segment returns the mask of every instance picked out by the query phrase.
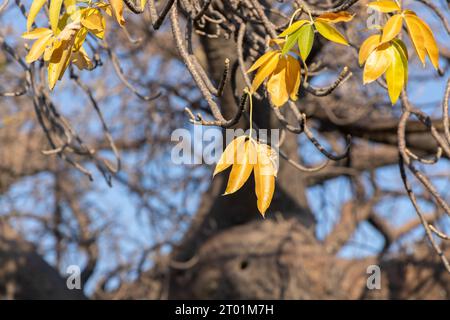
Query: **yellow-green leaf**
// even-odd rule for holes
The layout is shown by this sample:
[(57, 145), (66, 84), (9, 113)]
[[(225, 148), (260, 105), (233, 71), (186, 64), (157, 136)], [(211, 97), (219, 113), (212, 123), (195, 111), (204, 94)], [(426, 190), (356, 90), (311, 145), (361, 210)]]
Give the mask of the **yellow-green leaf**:
[(287, 35), (287, 39), (282, 49), (282, 50), (281, 54), (283, 55), (289, 52), (290, 49), (295, 45), (300, 34), (301, 29), (298, 29), (298, 30), (288, 36)]
[(404, 67), (404, 81), (405, 85), (404, 86), (406, 87), (408, 80), (408, 52), (407, 48), (405, 44), (402, 40), (398, 39), (393, 39), (392, 44), (396, 49), (399, 53)]
[(31, 29), (31, 27), (39, 12), (47, 1), (48, 0), (35, 0), (31, 3), (30, 12), (28, 13), (27, 22), (27, 31)]
[(345, 45), (349, 45), (347, 41), (343, 35), (333, 26), (326, 22), (318, 20), (317, 19), (314, 23), (314, 24), (317, 30), (322, 36), (331, 41), (341, 44)]
[(312, 25), (308, 24), (302, 27), (301, 26), (300, 33), (298, 39), (298, 44), (300, 52), (300, 55), (303, 61), (307, 61), (306, 60), (310, 53), (313, 46), (314, 40), (314, 29)]
[(371, 53), (366, 61), (363, 76), (363, 80), (364, 84), (372, 82), (379, 78), (387, 69), (391, 63), (392, 57), (389, 50), (390, 46), (389, 44), (383, 44), (378, 47), (375, 51)]
[(387, 42), (395, 38), (401, 31), (402, 27), (403, 19), (402, 15), (398, 14), (394, 15), (388, 20), (383, 29), (382, 42)]
[(415, 15), (405, 14), (404, 17), (409, 34), (414, 47), (419, 58), (423, 65), (425, 66), (427, 50), (425, 46), (425, 37), (422, 31), (422, 26), (417, 23)]
[(381, 35), (377, 34), (371, 36), (364, 41), (360, 48), (359, 55), (359, 64), (362, 65), (364, 64), (370, 54), (379, 46), (381, 39)]
[(57, 31), (60, 14), (61, 9), (63, 1), (64, 0), (51, 0), (50, 2), (49, 13), (49, 17), (50, 25), (54, 33), (58, 32)]
[(350, 13), (345, 11), (340, 11), (342, 12), (332, 13), (326, 13), (321, 15), (317, 17), (317, 20), (320, 20), (331, 23), (346, 22), (348, 22), (352, 20), (354, 16)]
[(228, 195), (237, 191), (241, 188), (248, 179), (257, 161), (256, 149), (253, 141), (249, 140), (245, 142), (244, 150), (244, 154), (242, 158), (242, 161), (238, 161), (238, 163), (233, 165), (229, 178), (227, 186), (224, 195)]
[(225, 170), (229, 167), (237, 162), (237, 155), (244, 152), (244, 143), (247, 136), (240, 136), (235, 139), (226, 147), (219, 160), (214, 170), (213, 177), (219, 173)]
[(297, 21), (292, 24), (279, 35), (279, 37), (283, 37), (291, 34), (296, 31), (306, 23), (310, 22), (307, 20), (300, 20), (298, 21)]
[(370, 3), (369, 2), (368, 6), (380, 12), (387, 13), (398, 11), (402, 10), (401, 9), (396, 2), (392, 1), (378, 1)]
[(287, 76), (286, 78), (287, 70), (287, 58), (281, 57), (279, 62), (275, 70), (274, 70), (267, 83), (267, 91), (269, 92), (270, 98), (275, 107), (280, 107), (288, 101), (289, 97), (289, 93), (287, 90)]
[(393, 106), (397, 101), (405, 84), (405, 68), (403, 60), (401, 54), (393, 44), (390, 48), (390, 52), (392, 56), (392, 62), (386, 71), (386, 79), (388, 90), (389, 96)]

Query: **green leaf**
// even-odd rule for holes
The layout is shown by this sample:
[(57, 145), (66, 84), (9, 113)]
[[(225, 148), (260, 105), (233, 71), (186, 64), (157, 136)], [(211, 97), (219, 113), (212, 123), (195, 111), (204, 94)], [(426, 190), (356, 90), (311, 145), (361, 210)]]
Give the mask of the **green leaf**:
[(301, 29), (299, 29), (292, 34), (288, 36), (286, 41), (284, 45), (282, 50), (282, 54), (284, 54), (288, 53), (291, 48), (295, 45), (300, 34)]
[(303, 61), (307, 61), (306, 60), (310, 53), (314, 42), (314, 29), (312, 25), (311, 24), (307, 24), (301, 28), (299, 32), (298, 43), (299, 48), (300, 52), (300, 55)]

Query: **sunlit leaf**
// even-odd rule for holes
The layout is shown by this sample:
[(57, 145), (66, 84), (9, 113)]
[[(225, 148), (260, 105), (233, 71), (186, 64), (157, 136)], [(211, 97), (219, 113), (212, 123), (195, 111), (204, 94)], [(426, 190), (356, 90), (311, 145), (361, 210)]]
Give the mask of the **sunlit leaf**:
[(31, 63), (39, 59), (43, 54), (47, 46), (52, 40), (52, 33), (49, 33), (36, 40), (32, 46), (28, 54), (25, 59), (26, 63)]
[(256, 92), (259, 87), (269, 75), (271, 75), (274, 70), (275, 70), (280, 59), (280, 52), (277, 52), (277, 54), (273, 55), (267, 62), (258, 69), (258, 71), (255, 76), (252, 83), (252, 89), (251, 87), (252, 92)]
[(296, 44), (300, 34), (301, 28), (296, 31), (288, 36), (286, 41), (282, 49), (282, 52), (280, 52), (284, 55), (285, 54)]
[(31, 29), (31, 27), (35, 20), (37, 15), (41, 9), (47, 1), (48, 0), (34, 0), (31, 5), (30, 10), (28, 14), (27, 21), (27, 31)]
[(319, 20), (315, 20), (314, 24), (318, 32), (324, 37), (329, 40), (340, 44), (349, 45), (347, 41), (343, 35), (333, 26), (328, 23)]
[(53, 33), (50, 29), (46, 28), (36, 28), (29, 32), (26, 32), (22, 34), (22, 38), (27, 39), (33, 40), (36, 39), (46, 36)]
[(306, 60), (310, 53), (313, 46), (314, 40), (314, 29), (312, 25), (308, 24), (302, 27), (301, 26), (300, 33), (298, 39), (298, 44), (300, 52), (300, 55), (303, 61), (307, 61)]
[(101, 39), (103, 38), (106, 25), (106, 23), (105, 19), (101, 13), (101, 11), (97, 9), (90, 9), (86, 14), (81, 21), (81, 24), (85, 27), (92, 33), (96, 36)]
[(279, 36), (280, 37), (284, 37), (291, 34), (296, 31), (306, 23), (310, 22), (307, 20), (300, 20), (295, 22), (294, 23), (282, 32)]
[(289, 55), (287, 58), (286, 71), (286, 85), (289, 96), (291, 100), (296, 101), (301, 81), (301, 71), (299, 61), (293, 57)]
[(271, 158), (272, 158), (274, 153), (268, 145), (262, 144), (257, 145), (257, 163), (254, 167), (255, 188), (255, 192), (257, 197), (257, 205), (258, 209), (264, 218), (266, 212), (269, 207), (272, 200), (275, 187), (275, 183), (276, 169), (273, 162)]
[(89, 57), (84, 48), (80, 48), (79, 50), (72, 53), (72, 63), (80, 70), (90, 70), (94, 67), (92, 62)]
[(414, 24), (420, 28), (423, 40), (423, 45), (435, 69), (439, 69), (439, 50), (435, 39), (433, 33), (431, 29), (423, 20), (416, 16), (411, 14), (406, 14), (404, 19), (409, 19), (410, 23)]
[(392, 61), (390, 65), (386, 71), (386, 80), (388, 88), (389, 97), (393, 105), (396, 103), (405, 84), (405, 71), (406, 73), (404, 60), (400, 51), (393, 44), (390, 48), (390, 52), (392, 56)]
[(395, 38), (401, 31), (403, 22), (403, 18), (401, 14), (396, 14), (389, 19), (385, 25), (383, 29), (382, 42), (387, 42)]
[(425, 66), (427, 51), (425, 44), (425, 37), (422, 31), (422, 26), (417, 23), (416, 16), (409, 14), (405, 14), (404, 17), (409, 34), (414, 47), (419, 58), (423, 65)]
[(50, 26), (55, 34), (57, 30), (60, 13), (63, 2), (63, 0), (52, 0), (50, 1), (49, 12), (49, 16)]
[(237, 153), (245, 151), (243, 149), (246, 136), (240, 136), (235, 139), (226, 147), (219, 160), (215, 168), (213, 175), (214, 176), (221, 172), (225, 170), (232, 165), (237, 162)]
[(71, 15), (75, 12), (77, 8), (76, 7), (77, 0), (63, 0), (64, 6), (66, 10), (67, 14)]
[(359, 64), (362, 65), (364, 64), (368, 57), (376, 48), (380, 43), (381, 39), (381, 35), (377, 34), (371, 36), (364, 41), (360, 48), (359, 55)]
[(256, 148), (253, 141), (249, 140), (245, 142), (244, 150), (244, 154), (241, 161), (233, 165), (229, 178), (227, 186), (224, 195), (228, 195), (237, 191), (241, 188), (248, 179), (257, 161), (257, 157)]
[(276, 107), (280, 107), (288, 101), (289, 97), (289, 93), (287, 89), (287, 76), (286, 78), (287, 70), (287, 58), (280, 58), (275, 70), (274, 70), (267, 83), (267, 90), (269, 93), (271, 101)]
[(374, 9), (380, 12), (387, 13), (398, 11), (402, 10), (401, 9), (395, 1), (375, 1), (377, 2), (372, 2), (368, 4), (369, 7)]
[[(125, 25), (125, 21), (123, 15), (124, 5), (123, 0), (109, 0), (110, 3), (116, 19), (119, 24), (119, 25), (123, 26)], [(142, 1), (143, 5), (145, 5), (144, 2), (145, 1)]]
[(390, 65), (392, 60), (392, 56), (390, 53), (390, 44), (383, 44), (378, 47), (375, 51), (371, 53), (366, 61), (363, 76), (363, 80), (364, 84), (372, 82), (379, 78), (387, 69)]
[(247, 70), (247, 73), (253, 72), (254, 71), (260, 67), (265, 64), (275, 55), (279, 53), (280, 52), (274, 51), (268, 51), (255, 61), (253, 65)]
[(331, 23), (346, 22), (348, 22), (352, 20), (354, 16), (350, 13), (345, 11), (340, 11), (342, 12), (332, 13), (326, 13), (321, 15), (317, 17), (317, 20), (320, 20)]

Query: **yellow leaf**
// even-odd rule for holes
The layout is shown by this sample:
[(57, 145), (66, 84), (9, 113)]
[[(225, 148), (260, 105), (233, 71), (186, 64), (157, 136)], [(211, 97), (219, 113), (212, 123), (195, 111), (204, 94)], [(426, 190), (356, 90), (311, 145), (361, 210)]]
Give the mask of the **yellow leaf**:
[(340, 44), (349, 45), (347, 41), (343, 35), (333, 26), (328, 23), (319, 20), (315, 20), (314, 24), (318, 32), (324, 37), (329, 40)]
[(248, 69), (247, 73), (248, 73), (252, 72), (268, 62), (274, 55), (278, 53), (277, 51), (268, 51), (255, 61), (255, 63)]
[[(123, 15), (123, 11), (124, 7), (123, 0), (109, 0), (110, 3), (116, 19), (120, 26), (124, 26), (125, 25), (125, 21)], [(142, 1), (142, 5), (145, 5), (144, 2), (145, 1)]]
[(244, 152), (244, 143), (247, 136), (240, 136), (235, 139), (226, 147), (219, 160), (214, 171), (213, 177), (219, 173), (225, 170), (232, 165), (237, 162), (237, 154)]
[(94, 33), (98, 33), (104, 31), (105, 27), (105, 20), (103, 16), (100, 11), (96, 9), (93, 9), (88, 11), (85, 17), (84, 16), (80, 23), (90, 31)]
[(272, 153), (272, 151), (270, 147), (266, 145), (257, 145), (257, 163), (254, 168), (255, 187), (255, 191), (257, 198), (257, 205), (258, 209), (264, 218), (266, 212), (269, 207), (272, 200), (275, 187), (275, 181), (276, 171), (270, 157)]
[(414, 15), (409, 14), (405, 14), (404, 17), (406, 24), (410, 37), (415, 49), (418, 56), (423, 65), (425, 66), (425, 62), (427, 51), (425, 44), (425, 37), (422, 31), (422, 27), (417, 22)]
[(35, 41), (25, 59), (26, 63), (31, 63), (39, 59), (43, 54), (45, 50), (48, 45), (52, 40), (52, 33), (50, 33)]
[(348, 12), (344, 11), (340, 11), (342, 12), (332, 13), (326, 13), (321, 15), (317, 17), (317, 20), (321, 20), (329, 23), (348, 22), (352, 20), (354, 16)]
[(147, 3), (147, 0), (141, 0), (141, 10), (144, 10)]
[(391, 63), (392, 57), (389, 50), (390, 46), (389, 44), (383, 44), (378, 47), (375, 51), (370, 54), (366, 62), (364, 70), (363, 79), (364, 84), (366, 84), (374, 81), (382, 75), (387, 69)]
[(279, 62), (269, 79), (267, 83), (267, 91), (269, 92), (270, 98), (275, 107), (280, 107), (288, 101), (289, 97), (289, 93), (287, 90), (287, 81), (286, 77), (287, 63), (287, 59), (283, 57), (279, 59)]
[(299, 29), (300, 27), (304, 25), (304, 24), (310, 22), (307, 20), (300, 20), (293, 23), (278, 36), (280, 37), (284, 37), (293, 33)]
[(82, 28), (76, 33), (75, 38), (74, 46), (73, 50), (75, 51), (78, 51), (82, 46), (85, 40), (88, 33), (88, 31), (86, 28)]
[(37, 39), (45, 36), (49, 34), (53, 34), (53, 33), (50, 29), (46, 28), (37, 28), (29, 32), (26, 32), (22, 34), (22, 38), (27, 39)]
[(57, 31), (60, 14), (61, 9), (63, 1), (64, 0), (50, 0), (49, 15), (50, 26), (55, 34)]
[(389, 19), (385, 25), (383, 29), (382, 42), (387, 42), (393, 39), (401, 32), (403, 19), (402, 15), (398, 14), (396, 14)]
[(394, 45), (390, 47), (390, 52), (392, 56), (392, 62), (386, 71), (386, 81), (387, 83), (389, 96), (393, 106), (397, 101), (405, 84), (405, 71), (406, 73), (404, 61), (400, 53)]
[(64, 73), (70, 62), (70, 59), (72, 55), (72, 49), (75, 41), (75, 37), (72, 37), (67, 40), (59, 41), (59, 44), (55, 48), (53, 52), (49, 61), (48, 70), (48, 84), (51, 91), (55, 87), (57, 80), (61, 79)]
[(400, 54), (403, 64), (405, 72), (404, 73), (404, 79), (405, 87), (406, 87), (408, 80), (408, 61), (409, 59), (408, 52), (407, 48), (405, 44), (402, 40), (398, 39), (394, 39), (392, 42), (393, 45)]
[(381, 39), (381, 35), (377, 34), (371, 36), (364, 41), (360, 48), (359, 55), (359, 64), (362, 65), (364, 64), (370, 54), (377, 48), (380, 43)]
[(92, 62), (86, 52), (84, 48), (81, 48), (77, 51), (72, 53), (72, 63), (77, 66), (79, 70), (89, 70), (93, 68), (94, 67)]
[(257, 160), (256, 149), (252, 140), (245, 141), (244, 154), (241, 161), (233, 165), (229, 178), (224, 196), (235, 192), (241, 188), (248, 179), (250, 175)]
[(411, 14), (405, 14), (410, 20), (415, 22), (419, 26), (421, 30), (425, 48), (432, 63), (435, 69), (439, 69), (439, 50), (431, 28), (422, 20), (416, 16)]
[(47, 1), (48, 0), (34, 0), (31, 5), (30, 10), (28, 14), (27, 21), (27, 31), (30, 30), (31, 27), (35, 20), (37, 15), (41, 9)]
[(67, 14), (72, 15), (76, 10), (77, 9), (76, 6), (77, 1), (75, 0), (63, 0), (64, 6), (66, 10)]
[(267, 77), (271, 75), (272, 73), (276, 68), (279, 62), (280, 58), (279, 52), (277, 52), (278, 54), (273, 55), (265, 64), (260, 67), (253, 80), (252, 85), (251, 91), (256, 92), (259, 87), (264, 81)]
[(392, 1), (378, 1), (370, 3), (369, 2), (368, 6), (380, 12), (387, 13), (398, 11), (402, 10), (401, 9), (396, 2)]
[(293, 57), (289, 55), (287, 57), (287, 71), (286, 76), (287, 90), (291, 99), (291, 100), (296, 101), (301, 81), (301, 69), (298, 60)]

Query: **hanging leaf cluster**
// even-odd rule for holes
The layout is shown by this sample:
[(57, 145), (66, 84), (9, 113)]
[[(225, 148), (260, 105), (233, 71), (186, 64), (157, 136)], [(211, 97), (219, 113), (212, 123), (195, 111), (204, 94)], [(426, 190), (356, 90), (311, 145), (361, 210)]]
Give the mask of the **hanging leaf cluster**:
[[(258, 70), (252, 83), (252, 92), (256, 92), (263, 82), (267, 79), (266, 88), (272, 103), (275, 107), (281, 107), (290, 99), (296, 102), (302, 78), (301, 71), (301, 67), (298, 56), (304, 61), (307, 59), (313, 47), (316, 31), (325, 38), (333, 42), (345, 45), (348, 45), (348, 41), (338, 30), (334, 25), (340, 22), (347, 22), (353, 20), (353, 15), (347, 12), (340, 12), (336, 13), (327, 13), (319, 16), (315, 19), (305, 20), (299, 20), (290, 24), (291, 25), (278, 36), (285, 39), (275, 39), (274, 44), (282, 48), (280, 49), (271, 49), (258, 59), (250, 68), (247, 72), (252, 72)], [(297, 43), (299, 51), (293, 50)]]
[(71, 62), (81, 70), (85, 69), (89, 70), (93, 68), (93, 64), (86, 51), (83, 45), (88, 34), (90, 34), (99, 39), (103, 39), (105, 34), (106, 22), (104, 14), (111, 16), (114, 14), (119, 24), (124, 26), (123, 9), (123, 4), (122, 0), (111, 0), (110, 3), (100, 2), (95, 3), (83, 1), (71, 0), (50, 0), (48, 14), (50, 28), (36, 28), (32, 29), (37, 16), (47, 2), (47, 0), (33, 0), (27, 20), (27, 31), (22, 36), (24, 39), (35, 40), (26, 58), (26, 63), (31, 63), (43, 58), (47, 65), (48, 77), (48, 85), (50, 89), (54, 88), (57, 81), (61, 79)]
[(381, 29), (382, 33), (371, 36), (361, 45), (359, 55), (359, 62), (361, 66), (365, 63), (363, 78), (365, 84), (375, 81), (385, 73), (390, 100), (394, 104), (396, 103), (402, 90), (406, 88), (408, 76), (408, 52), (406, 46), (398, 37), (401, 33), (404, 22), (414, 48), (421, 62), (425, 66), (427, 55), (435, 69), (439, 69), (439, 50), (431, 28), (411, 10), (402, 10), (398, 3), (391, 1), (378, 1), (367, 4), (368, 6), (380, 12), (392, 15)]
[(253, 172), (255, 184), (255, 192), (257, 199), (257, 207), (263, 218), (271, 203), (275, 188), (275, 180), (277, 173), (277, 156), (273, 149), (269, 146), (258, 142), (252, 138), (245, 136), (240, 136), (232, 141), (226, 148), (222, 154), (217, 164), (214, 172), (214, 176), (232, 166), (224, 195), (228, 195), (236, 192), (243, 186)]

